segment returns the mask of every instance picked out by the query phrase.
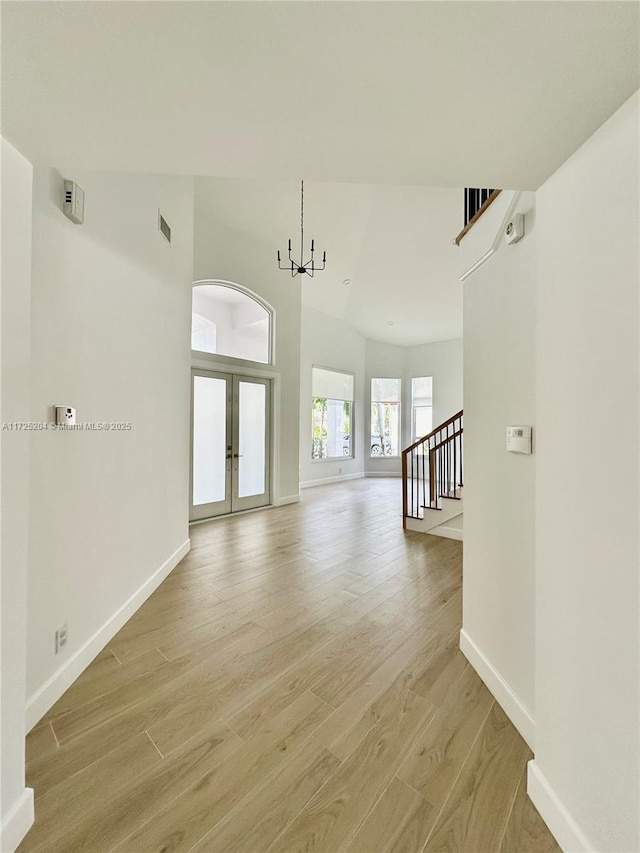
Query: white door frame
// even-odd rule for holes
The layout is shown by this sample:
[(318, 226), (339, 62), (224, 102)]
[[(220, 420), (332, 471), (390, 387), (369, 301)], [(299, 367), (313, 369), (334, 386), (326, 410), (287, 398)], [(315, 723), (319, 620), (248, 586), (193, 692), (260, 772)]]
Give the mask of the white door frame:
[[(215, 364), (209, 359), (193, 359), (190, 374), (191, 392), (190, 396), (189, 479), (189, 522), (193, 523), (255, 508), (262, 508), (279, 504), (277, 489), (278, 481), (279, 432), (276, 431), (279, 426), (280, 375), (270, 370), (248, 369), (243, 365), (235, 368), (227, 363)], [(193, 505), (193, 399), (194, 377), (199, 375), (227, 380), (227, 434), (232, 443), (227, 453), (225, 474), (226, 478), (225, 499), (215, 510), (215, 504), (201, 505), (212, 512), (203, 512)], [(234, 405), (233, 398), (235, 387), (234, 378), (240, 381), (254, 379), (266, 383), (267, 390), (266, 405), (266, 431), (267, 435), (265, 465), (266, 469), (265, 478), (267, 500), (254, 501), (250, 498), (237, 498), (232, 495), (232, 481), (237, 486), (237, 479), (232, 478), (233, 453), (237, 453), (237, 428), (231, 424), (231, 411)]]

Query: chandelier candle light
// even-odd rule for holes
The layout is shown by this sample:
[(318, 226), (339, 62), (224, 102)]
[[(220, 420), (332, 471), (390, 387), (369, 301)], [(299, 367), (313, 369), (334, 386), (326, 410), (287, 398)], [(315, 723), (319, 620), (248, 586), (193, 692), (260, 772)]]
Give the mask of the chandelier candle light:
[(314, 239), (311, 240), (310, 253), (310, 258), (305, 264), (304, 259), (304, 181), (301, 181), (301, 203), (300, 226), (301, 237), (300, 240), (300, 262), (295, 261), (291, 256), (292, 246), (291, 239), (288, 240), (288, 254), (289, 262), (282, 266), (280, 251), (278, 250), (277, 254), (278, 268), (290, 271), (292, 278), (299, 274), (306, 274), (313, 278), (315, 272), (324, 270), (326, 266), (326, 251), (323, 252), (322, 262), (322, 266), (316, 266), (314, 259)]

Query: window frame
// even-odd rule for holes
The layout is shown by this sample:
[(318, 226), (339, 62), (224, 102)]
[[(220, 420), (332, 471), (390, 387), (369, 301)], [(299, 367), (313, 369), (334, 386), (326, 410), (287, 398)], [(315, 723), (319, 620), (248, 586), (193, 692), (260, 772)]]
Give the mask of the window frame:
[[(356, 392), (355, 388), (356, 380), (356, 374), (351, 371), (344, 370), (317, 364), (313, 364), (311, 368), (311, 430), (310, 434), (311, 442), (311, 453), (310, 460), (312, 464), (352, 460), (356, 458), (355, 447), (355, 400)], [(314, 423), (314, 401), (317, 399), (323, 399), (329, 401), (339, 402), (343, 404), (346, 402), (350, 405), (349, 413), (350, 431), (349, 435), (350, 439), (349, 446), (350, 451), (349, 455), (318, 457), (313, 456), (314, 439), (313, 435)], [(314, 394), (313, 379), (313, 370), (315, 369), (326, 371), (338, 374), (344, 376), (352, 377), (353, 385), (353, 400), (343, 400), (336, 398), (320, 397)]]
[[(369, 432), (367, 445), (368, 449), (368, 454), (370, 459), (399, 459), (402, 454), (402, 389), (403, 377), (399, 376), (371, 376), (369, 383)], [(393, 403), (383, 403), (383, 405), (393, 405), (397, 407), (397, 415), (398, 419), (397, 428), (397, 453), (393, 454), (386, 454), (383, 452), (379, 454), (373, 454), (371, 440), (373, 435), (371, 422), (372, 414), (371, 410), (374, 404), (381, 401), (373, 400), (373, 382), (380, 380), (392, 380), (398, 382), (398, 401)], [(384, 436), (380, 436), (381, 443), (381, 450), (384, 450)]]
[[(420, 435), (416, 435), (415, 425), (416, 427), (416, 409), (421, 408), (431, 408), (431, 426), (433, 431), (433, 410), (434, 388), (434, 379), (433, 375), (423, 375), (421, 376), (411, 376), (410, 381), (411, 386), (410, 395), (411, 425), (411, 441), (412, 443), (424, 436)], [(422, 405), (416, 406), (414, 403), (415, 396), (414, 398), (413, 381), (420, 379), (431, 379), (431, 406)]]

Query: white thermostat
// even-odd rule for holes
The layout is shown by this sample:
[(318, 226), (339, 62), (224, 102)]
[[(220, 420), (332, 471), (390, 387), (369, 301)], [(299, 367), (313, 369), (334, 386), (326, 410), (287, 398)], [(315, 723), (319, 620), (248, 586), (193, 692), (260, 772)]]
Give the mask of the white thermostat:
[(507, 452), (530, 454), (532, 453), (532, 426), (508, 426), (506, 433), (506, 448)]
[(54, 405), (55, 413), (55, 421), (56, 425), (61, 425), (72, 426), (76, 424), (76, 409), (68, 406), (60, 405)]
[(524, 235), (524, 214), (514, 214), (505, 227), (505, 240), (507, 244), (517, 243)]
[(64, 180), (64, 195), (63, 212), (70, 220), (76, 224), (82, 224), (84, 219), (84, 191), (76, 184), (70, 180)]

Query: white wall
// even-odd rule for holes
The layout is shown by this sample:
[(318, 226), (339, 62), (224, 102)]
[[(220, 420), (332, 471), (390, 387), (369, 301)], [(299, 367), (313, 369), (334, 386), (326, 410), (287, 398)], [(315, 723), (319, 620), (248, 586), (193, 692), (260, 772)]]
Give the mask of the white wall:
[[(192, 179), (78, 171), (70, 175), (86, 192), (84, 225), (73, 225), (61, 212), (62, 177), (54, 169), (36, 170), (34, 183), (31, 420), (50, 422), (54, 403), (76, 406), (79, 422), (130, 422), (131, 431), (37, 432), (31, 437), (30, 560), (28, 591), (28, 717), (33, 723), (158, 583), (188, 545), (189, 373), (193, 227), (193, 184)], [(68, 624), (69, 642), (62, 654), (54, 655), (54, 631), (64, 623)], [(158, 207), (172, 227), (173, 245), (169, 247), (157, 230)]]
[[(28, 474), (29, 432), (2, 430), (0, 434), (1, 479), (0, 554), (0, 628), (0, 850), (13, 851), (33, 821), (33, 798), (31, 790), (25, 790), (25, 700), (27, 576), (28, 550)], [(1, 331), (0, 414), (2, 423), (29, 422), (29, 367), (31, 263), (31, 216), (32, 166), (16, 150), (2, 139), (2, 287), (0, 299)]]
[(463, 339), (445, 341), (409, 347), (406, 353), (406, 386), (405, 401), (407, 405), (405, 421), (407, 427), (406, 440), (410, 443), (411, 438), (410, 433), (411, 377), (433, 376), (433, 424), (434, 428), (448, 419), (463, 408)]
[(274, 437), (276, 442), (274, 495), (275, 501), (297, 499), (299, 492), (299, 434), (301, 287), (300, 280), (277, 268), (274, 251), (279, 239), (275, 234), (273, 245), (265, 245), (253, 234), (244, 229), (248, 216), (269, 222), (271, 214), (271, 184), (197, 177), (195, 186), (194, 280), (219, 279), (239, 284), (257, 293), (276, 310), (276, 362), (271, 371), (278, 374)]
[[(535, 334), (536, 247), (535, 196), (531, 193), (520, 194), (516, 210), (525, 214), (525, 236), (518, 244), (508, 245), (498, 238), (495, 253), (464, 281), (464, 535), (463, 648), (497, 696), (532, 746), (535, 703), (534, 593), (535, 587), (535, 457), (505, 452), (507, 425), (535, 425)], [(468, 270), (492, 245), (503, 224), (501, 215), (494, 220), (487, 214), (472, 228), (474, 242), (459, 247), (461, 270)], [(508, 691), (499, 692), (500, 679), (508, 685)]]
[[(638, 459), (640, 426), (638, 414), (638, 326), (639, 248), (638, 112), (640, 99), (637, 93), (540, 188), (537, 201), (538, 289), (537, 403), (538, 407), (536, 544), (537, 558), (536, 771), (551, 788), (549, 801), (540, 796), (540, 785), (533, 787), (536, 800), (567, 850), (636, 851), (640, 848), (639, 630)], [(576, 825), (560, 818), (562, 803)]]
[[(301, 350), (300, 463), (300, 480), (303, 485), (334, 478), (363, 474), (365, 465), (364, 429), (368, 427), (365, 404), (365, 338), (350, 325), (328, 314), (308, 307), (303, 307), (302, 314)], [(311, 402), (312, 398), (311, 371), (313, 366), (329, 368), (355, 374), (355, 398), (352, 434), (355, 440), (355, 457), (336, 460), (311, 460)]]

